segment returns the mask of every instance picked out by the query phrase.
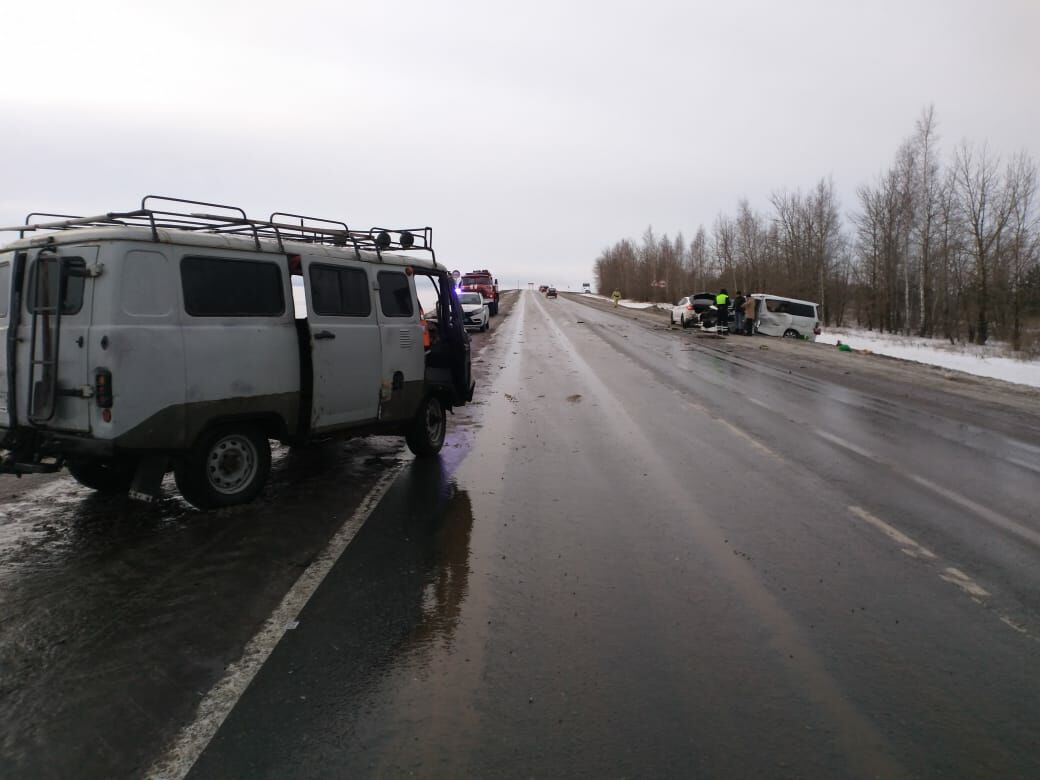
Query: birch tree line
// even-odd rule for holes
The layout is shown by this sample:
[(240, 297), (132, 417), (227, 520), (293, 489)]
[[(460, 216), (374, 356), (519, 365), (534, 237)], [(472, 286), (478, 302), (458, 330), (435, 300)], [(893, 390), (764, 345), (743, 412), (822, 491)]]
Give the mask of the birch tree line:
[(648, 228), (639, 240), (623, 239), (604, 250), (595, 261), (596, 286), (603, 295), (619, 289), (625, 297), (640, 300), (674, 301), (694, 292), (719, 290), (771, 293), (817, 301), (826, 325), (857, 325), (877, 330), (985, 344), (991, 337), (1009, 341), (1013, 348), (1040, 351), (1040, 209), (1037, 163), (1023, 152), (1003, 159), (984, 144), (961, 143), (945, 156), (941, 153), (933, 107), (919, 116), (912, 134), (901, 144), (891, 165), (872, 182), (859, 186), (851, 213), (844, 216), (832, 180), (822, 179), (809, 191), (773, 191), (766, 214), (753, 210), (746, 199), (739, 202), (735, 214), (720, 214), (708, 230), (701, 226), (689, 242), (681, 233), (672, 238)]

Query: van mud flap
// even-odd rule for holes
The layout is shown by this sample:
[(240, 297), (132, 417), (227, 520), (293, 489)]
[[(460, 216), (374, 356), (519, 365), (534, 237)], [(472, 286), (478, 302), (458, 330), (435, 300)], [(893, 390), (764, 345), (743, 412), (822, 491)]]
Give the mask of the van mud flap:
[(161, 483), (169, 464), (168, 456), (151, 455), (142, 458), (138, 465), (128, 494), (131, 499), (152, 503), (156, 501), (161, 495)]

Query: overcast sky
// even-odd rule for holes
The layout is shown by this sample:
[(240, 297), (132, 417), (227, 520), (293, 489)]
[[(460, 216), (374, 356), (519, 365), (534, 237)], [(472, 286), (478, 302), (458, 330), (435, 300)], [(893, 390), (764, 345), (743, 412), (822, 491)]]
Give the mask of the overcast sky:
[(134, 208), (146, 193), (236, 204), (255, 217), (279, 210), (344, 220), (352, 227), (433, 225), (439, 260), (452, 269), (492, 268), (504, 284), (549, 283), (572, 288), (592, 279), (592, 264), (601, 249), (652, 224), (657, 232), (692, 234), (745, 196), (762, 211), (772, 190), (810, 188), (820, 177), (832, 176), (846, 213), (854, 208), (854, 190), (888, 165), (924, 107), (934, 103), (943, 151), (967, 138), (1003, 155), (1023, 150), (1040, 159), (1040, 0), (813, 0), (720, 2), (457, 2), (186, 1), (153, 3), (10, 1), (3, 5), (3, 66), (0, 70), (0, 224), (20, 223), (28, 211), (90, 213)]

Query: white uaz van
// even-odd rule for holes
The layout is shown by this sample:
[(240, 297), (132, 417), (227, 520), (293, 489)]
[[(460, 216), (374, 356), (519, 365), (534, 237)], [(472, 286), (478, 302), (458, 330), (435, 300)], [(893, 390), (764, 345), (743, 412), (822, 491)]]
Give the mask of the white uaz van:
[[(135, 211), (30, 224), (32, 219), (62, 216), (34, 214), (16, 228), (21, 237), (0, 250), (0, 471), (16, 474), (59, 470), (63, 465), (81, 483), (97, 490), (127, 492), (140, 497), (157, 496), (162, 475), (172, 466), (180, 494), (197, 507), (208, 508), (248, 502), (261, 491), (270, 467), (270, 438), (292, 444), (316, 438), (369, 434), (403, 434), (416, 455), (435, 455), (444, 443), (446, 412), (473, 399), (469, 340), (448, 270), (435, 262), (431, 229), (353, 231), (343, 223), (278, 213), (259, 221), (232, 207), (149, 195)], [(417, 302), (416, 280), (436, 291), (436, 323), (426, 321)], [(302, 277), (307, 315), (294, 313), (292, 277)]]
[(820, 324), (817, 303), (765, 294), (752, 294), (752, 298), (756, 300), (755, 315), (755, 332), (771, 336), (801, 338), (813, 341), (820, 332)]

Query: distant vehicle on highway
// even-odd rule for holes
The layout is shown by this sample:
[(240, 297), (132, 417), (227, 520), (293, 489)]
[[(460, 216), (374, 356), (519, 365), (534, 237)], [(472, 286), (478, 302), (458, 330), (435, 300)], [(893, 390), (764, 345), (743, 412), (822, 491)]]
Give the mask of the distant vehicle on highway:
[(546, 298), (557, 298), (558, 294), (556, 288), (552, 287), (549, 287), (546, 293)]
[(464, 326), (467, 330), (476, 329), (482, 332), (488, 330), (490, 315), (489, 308), (479, 292), (461, 292), (458, 297), (464, 316)]
[(548, 291), (549, 287), (548, 285), (540, 285), (538, 289), (539, 292), (544, 294)]
[(591, 284), (587, 282), (582, 284), (582, 293), (585, 294), (590, 294), (591, 292)]
[(755, 324), (755, 332), (771, 336), (795, 338), (804, 338), (814, 342), (821, 330), (817, 303), (767, 294), (751, 294), (756, 301)]

